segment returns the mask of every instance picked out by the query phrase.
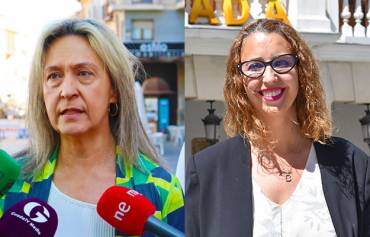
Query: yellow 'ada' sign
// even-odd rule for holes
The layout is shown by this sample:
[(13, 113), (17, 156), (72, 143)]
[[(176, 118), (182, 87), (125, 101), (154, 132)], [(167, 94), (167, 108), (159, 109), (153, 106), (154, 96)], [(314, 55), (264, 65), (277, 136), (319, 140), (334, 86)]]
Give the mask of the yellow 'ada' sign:
[[(241, 25), (245, 23), (248, 19), (250, 15), (250, 11), (249, 4), (247, 0), (235, 0), (237, 5), (239, 4), (241, 11), (241, 15), (237, 17), (234, 17), (232, 7), (232, 0), (223, 0), (223, 9), (225, 20), (226, 25)], [(206, 17), (209, 23), (213, 25), (220, 24), (214, 13), (214, 10), (210, 3), (210, 0), (193, 0), (190, 16), (189, 14), (189, 23), (194, 25), (199, 17)], [(269, 0), (265, 12), (266, 18), (278, 19), (288, 24), (290, 24), (286, 13), (279, 0)]]

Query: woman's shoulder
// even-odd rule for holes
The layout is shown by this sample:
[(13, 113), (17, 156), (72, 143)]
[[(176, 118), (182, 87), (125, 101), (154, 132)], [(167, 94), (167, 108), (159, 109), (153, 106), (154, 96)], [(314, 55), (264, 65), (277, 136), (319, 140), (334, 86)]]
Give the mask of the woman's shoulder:
[(182, 198), (182, 190), (181, 185), (177, 177), (158, 163), (152, 160), (144, 154), (140, 154), (139, 163), (141, 169), (134, 168), (133, 175), (135, 181), (134, 181), (136, 185), (144, 184), (153, 184), (157, 191), (159, 192), (162, 199), (167, 199), (167, 195), (171, 193), (171, 195), (175, 193), (180, 198)]
[(244, 139), (241, 135), (237, 135), (239, 136), (232, 137), (208, 147), (194, 155), (194, 160), (201, 162), (215, 162), (219, 161), (221, 162), (226, 159), (230, 157), (239, 156), (240, 154), (244, 154), (249, 148), (249, 144), (246, 139)]
[(370, 157), (365, 152), (348, 140), (344, 138), (332, 136), (325, 144), (322, 144), (317, 142), (315, 143), (315, 147), (318, 151), (317, 152), (325, 154), (338, 155), (344, 156), (350, 158), (359, 159), (365, 161), (367, 161)]
[(138, 163), (142, 170), (141, 172), (147, 175), (148, 176), (154, 177), (160, 179), (165, 182), (171, 182), (172, 179), (176, 178), (175, 176), (158, 163), (154, 161), (144, 154), (140, 154), (139, 157)]
[(250, 157), (250, 146), (248, 141), (239, 135), (234, 137), (230, 138), (211, 146), (195, 154), (191, 157), (189, 157), (187, 164), (187, 177), (191, 172), (202, 173), (202, 177), (208, 177), (211, 181), (212, 177), (214, 177), (218, 175), (217, 171), (227, 173), (232, 172), (240, 167), (244, 167), (249, 161), (248, 157)]

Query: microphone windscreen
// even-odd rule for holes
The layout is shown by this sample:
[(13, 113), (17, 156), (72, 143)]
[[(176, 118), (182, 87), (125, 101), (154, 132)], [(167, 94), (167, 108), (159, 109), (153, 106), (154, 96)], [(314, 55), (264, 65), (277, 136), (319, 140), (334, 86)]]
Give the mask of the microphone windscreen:
[(0, 220), (0, 237), (18, 237), (22, 236), (33, 237), (53, 237), (56, 231), (58, 223), (58, 218), (55, 210), (49, 205), (45, 202), (39, 199), (35, 198), (28, 198), (17, 203), (8, 209), (4, 214)]
[(20, 173), (20, 167), (14, 159), (3, 150), (0, 149), (0, 197), (4, 195), (11, 187), (14, 183), (18, 177)]
[(144, 225), (149, 217), (155, 212), (156, 208), (145, 196), (141, 194), (134, 190), (119, 186), (114, 186), (107, 189), (103, 194), (99, 200), (97, 204), (97, 211), (100, 216), (111, 225), (120, 231), (128, 235), (142, 235), (144, 231)]

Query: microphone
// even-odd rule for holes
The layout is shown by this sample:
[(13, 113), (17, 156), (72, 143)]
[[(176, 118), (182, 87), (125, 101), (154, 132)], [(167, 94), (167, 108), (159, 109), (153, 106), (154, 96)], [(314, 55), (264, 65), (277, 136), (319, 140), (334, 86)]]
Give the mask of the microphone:
[(2, 197), (12, 186), (18, 177), (20, 173), (20, 166), (11, 156), (7, 154), (4, 150), (0, 149), (0, 197)]
[(55, 210), (49, 205), (45, 202), (39, 199), (35, 198), (28, 198), (17, 203), (8, 209), (0, 220), (0, 237), (18, 237), (22, 236), (33, 237), (53, 237), (56, 231), (58, 223), (58, 218)]
[(119, 186), (112, 186), (105, 191), (97, 203), (97, 212), (102, 218), (114, 227), (128, 235), (141, 236), (145, 230), (146, 230), (163, 237), (186, 237), (183, 233), (168, 224), (163, 222), (152, 216), (156, 209), (154, 205), (145, 196), (134, 190)]

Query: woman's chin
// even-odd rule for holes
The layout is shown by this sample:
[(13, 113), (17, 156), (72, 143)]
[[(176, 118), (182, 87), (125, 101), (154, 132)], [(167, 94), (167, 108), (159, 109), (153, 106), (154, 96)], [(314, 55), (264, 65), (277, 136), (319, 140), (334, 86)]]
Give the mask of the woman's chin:
[(69, 127), (64, 127), (59, 130), (60, 135), (63, 136), (79, 136), (87, 133), (88, 130), (86, 128), (75, 126), (67, 126)]
[(282, 110), (281, 106), (277, 105), (264, 105), (263, 108), (264, 113), (278, 113), (282, 111)]

